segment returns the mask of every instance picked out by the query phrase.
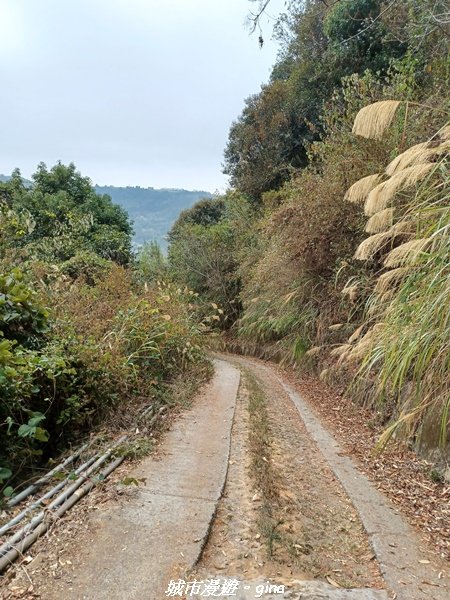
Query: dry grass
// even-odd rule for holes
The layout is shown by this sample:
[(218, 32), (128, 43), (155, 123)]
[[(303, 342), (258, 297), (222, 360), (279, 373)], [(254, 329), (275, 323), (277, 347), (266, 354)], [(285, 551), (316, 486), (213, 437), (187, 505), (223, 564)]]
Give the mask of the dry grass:
[(374, 174), (363, 178), (355, 182), (347, 191), (344, 197), (344, 199), (350, 202), (358, 204), (362, 203), (366, 200), (367, 196), (372, 190), (373, 188), (381, 182), (383, 176), (380, 174)]
[(308, 350), (305, 354), (305, 356), (312, 358), (317, 357), (322, 351), (323, 350), (321, 346), (314, 346)]
[(450, 141), (443, 137), (443, 141), (437, 145), (434, 141), (428, 142), (423, 142), (415, 145), (405, 151), (390, 162), (385, 171), (387, 175), (392, 176), (402, 171), (407, 168), (412, 167), (430, 162), (433, 162), (437, 160), (448, 152), (450, 148)]
[(426, 162), (427, 156), (427, 142), (422, 142), (411, 147), (393, 159), (386, 168), (386, 175), (392, 176), (408, 167)]
[(436, 135), (437, 138), (445, 141), (450, 140), (450, 125), (446, 125), (439, 130)]
[(380, 332), (383, 328), (383, 323), (377, 323), (366, 332), (366, 333), (357, 343), (348, 354), (348, 360), (358, 362), (364, 358), (372, 349), (376, 343)]
[(342, 289), (341, 294), (345, 296), (347, 296), (350, 301), (350, 302), (354, 302), (357, 299), (360, 287), (358, 284), (346, 284), (346, 286)]
[[(373, 215), (367, 225), (367, 231), (374, 232), (387, 226), (393, 215), (387, 207), (398, 193), (402, 191), (402, 201), (396, 208), (396, 223), (383, 233), (377, 233), (361, 244), (357, 251), (357, 258), (370, 259), (378, 252), (387, 271), (377, 278), (366, 306), (366, 322), (376, 323), (356, 345), (348, 356), (361, 364), (356, 382), (367, 391), (368, 381), (375, 401), (379, 407), (388, 406), (393, 420), (379, 440), (382, 446), (394, 435), (403, 435), (436, 451), (448, 452), (449, 418), (450, 410), (448, 368), (449, 314), (448, 310), (450, 225), (448, 162), (450, 128), (447, 124), (430, 141), (413, 146), (390, 163), (385, 171), (392, 177), (376, 187), (368, 194), (365, 213)], [(396, 243), (389, 248), (389, 235)]]
[(376, 294), (384, 294), (389, 291), (395, 286), (399, 284), (405, 275), (408, 271), (408, 269), (404, 267), (400, 267), (388, 271), (379, 276), (375, 285), (375, 290), (374, 290)]
[(348, 341), (351, 345), (352, 344), (357, 341), (360, 337), (364, 329), (365, 325), (364, 324), (360, 326), (359, 326), (349, 338)]
[(259, 382), (248, 369), (242, 369), (245, 377), (245, 384), (249, 393), (249, 402), (248, 406), (249, 418), (249, 445), (251, 456), (251, 468), (256, 490), (256, 494), (260, 494), (262, 503), (260, 510), (258, 526), (262, 536), (266, 543), (269, 557), (273, 557), (275, 543), (279, 543), (281, 539), (277, 529), (280, 524), (277, 514), (277, 509), (279, 502), (279, 487), (278, 475), (272, 467), (271, 454), (271, 434), (265, 393)]
[(373, 235), (366, 239), (359, 245), (355, 253), (354, 258), (358, 260), (371, 260), (375, 258), (376, 254), (391, 248), (394, 242), (395, 238), (398, 234), (391, 228), (389, 231)]
[(330, 355), (339, 357), (343, 355), (347, 351), (352, 349), (352, 345), (350, 344), (343, 344), (331, 350)]
[(381, 233), (387, 231), (393, 224), (394, 212), (394, 208), (390, 207), (383, 210), (374, 214), (368, 221), (366, 225), (365, 231), (372, 234)]
[(418, 258), (426, 249), (430, 242), (430, 238), (423, 238), (421, 239), (411, 240), (391, 250), (384, 260), (384, 266), (391, 269), (408, 265), (414, 264)]
[(431, 163), (425, 163), (408, 167), (398, 172), (386, 181), (376, 186), (369, 194), (364, 207), (366, 215), (371, 216), (383, 210), (391, 204), (396, 194), (409, 188), (415, 185), (429, 174), (434, 169), (435, 165)]
[(359, 111), (355, 119), (352, 131), (355, 134), (367, 138), (380, 140), (392, 121), (401, 102), (396, 100), (386, 100), (373, 103), (364, 107)]

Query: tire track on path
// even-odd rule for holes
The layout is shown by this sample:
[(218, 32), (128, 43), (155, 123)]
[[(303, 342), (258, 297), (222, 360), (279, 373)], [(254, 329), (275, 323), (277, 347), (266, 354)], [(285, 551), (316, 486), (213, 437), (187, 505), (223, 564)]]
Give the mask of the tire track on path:
[(403, 517), (386, 497), (358, 469), (350, 457), (345, 453), (331, 433), (325, 428), (310, 406), (291, 385), (287, 384), (271, 367), (259, 360), (233, 356), (231, 360), (235, 364), (241, 364), (252, 371), (264, 381), (270, 380), (278, 382), (286, 392), (298, 411), (309, 434), (328, 463), (331, 469), (344, 488), (360, 517), (368, 536), (387, 586), (396, 600), (448, 600), (450, 592), (447, 582), (442, 576), (442, 565), (434, 564), (433, 557), (422, 548), (418, 537)]

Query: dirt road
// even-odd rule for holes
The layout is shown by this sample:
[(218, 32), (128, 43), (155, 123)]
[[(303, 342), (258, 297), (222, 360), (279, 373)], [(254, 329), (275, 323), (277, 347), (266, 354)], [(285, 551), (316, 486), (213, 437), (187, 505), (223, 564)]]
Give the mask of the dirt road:
[(32, 560), (4, 592), (3, 598), (28, 597), (13, 590), (29, 587), (29, 598), (81, 600), (126, 599), (159, 600), (166, 597), (197, 598), (209, 596), (237, 598), (288, 598), (300, 600), (445, 600), (450, 596), (445, 571), (421, 545), (417, 537), (384, 496), (369, 483), (299, 395), (269, 366), (257, 360), (226, 356), (216, 362), (216, 375), (187, 413), (177, 420), (156, 454), (141, 462), (130, 475), (138, 480), (145, 478), (146, 484), (124, 499), (113, 499), (89, 517), (83, 534), (59, 552), (55, 536), (57, 569), (41, 556), (39, 542), (33, 547)]

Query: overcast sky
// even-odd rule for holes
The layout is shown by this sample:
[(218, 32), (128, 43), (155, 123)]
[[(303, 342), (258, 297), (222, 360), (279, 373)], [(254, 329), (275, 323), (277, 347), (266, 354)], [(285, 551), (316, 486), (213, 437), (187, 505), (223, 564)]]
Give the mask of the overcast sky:
[[(271, 24), (266, 21), (264, 32), (266, 43), (260, 51), (256, 34), (250, 36), (244, 25), (251, 3), (247, 0), (0, 0), (0, 173), (9, 174), (17, 165), (28, 178), (40, 160), (52, 165), (59, 159), (66, 163), (72, 161), (97, 184), (153, 186), (211, 190), (224, 189), (227, 181), (220, 169), (229, 128), (242, 109), (244, 98), (257, 91), (268, 77), (276, 56), (277, 45), (270, 40)], [(284, 0), (271, 0), (271, 15), (283, 10)]]

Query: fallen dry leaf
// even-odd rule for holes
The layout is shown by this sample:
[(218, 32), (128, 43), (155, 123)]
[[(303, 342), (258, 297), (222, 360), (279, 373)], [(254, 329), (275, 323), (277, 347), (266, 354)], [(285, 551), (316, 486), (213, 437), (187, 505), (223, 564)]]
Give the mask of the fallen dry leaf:
[(342, 587), (332, 578), (328, 576), (326, 576), (326, 578), (328, 582), (331, 585), (337, 588), (338, 588)]
[[(450, 560), (450, 521), (448, 513), (450, 502), (450, 486), (440, 481), (433, 481), (430, 477), (431, 465), (416, 454), (404, 444), (393, 441), (382, 454), (373, 451), (384, 426), (376, 411), (358, 405), (345, 395), (311, 375), (304, 374), (300, 376), (286, 369), (280, 369), (285, 377), (293, 383), (322, 419), (336, 435), (343, 450), (341, 454), (348, 454), (355, 460), (360, 469), (374, 484), (377, 488), (388, 496), (396, 508), (402, 512), (414, 528), (420, 531), (424, 539), (435, 552), (437, 559)], [(342, 410), (336, 411), (337, 406)]]

